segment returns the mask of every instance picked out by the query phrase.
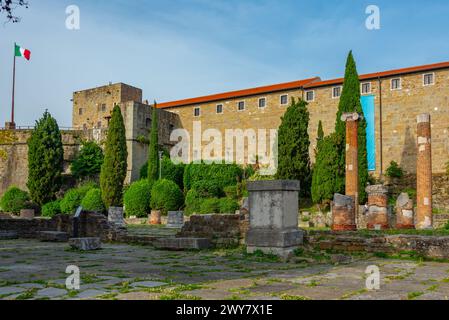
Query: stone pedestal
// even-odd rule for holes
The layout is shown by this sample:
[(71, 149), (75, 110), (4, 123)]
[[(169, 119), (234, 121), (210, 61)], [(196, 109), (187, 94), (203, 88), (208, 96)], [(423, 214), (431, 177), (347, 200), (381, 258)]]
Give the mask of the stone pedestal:
[(161, 225), (162, 223), (162, 212), (158, 210), (152, 210), (150, 215), (149, 216), (149, 224), (152, 225)]
[(354, 197), (337, 194), (335, 194), (333, 203), (332, 208), (332, 231), (357, 231), (356, 218), (355, 205), (355, 201)]
[(123, 207), (110, 207), (108, 211), (108, 221), (118, 226), (125, 227), (126, 225), (124, 218), (124, 212)]
[(298, 229), (298, 207), (299, 201), (298, 197), (300, 186), (298, 181), (290, 181), (278, 180), (276, 181), (257, 181), (248, 183), (249, 199), (249, 228), (246, 239), (247, 253), (253, 253), (259, 250), (265, 253), (277, 254), (283, 258), (288, 258), (296, 248), (302, 244), (304, 235), (302, 231)]
[(167, 219), (167, 223), (166, 227), (169, 228), (182, 228), (184, 225), (184, 212), (180, 211), (169, 211), (168, 214)]
[(433, 229), (432, 190), (432, 172), (431, 127), (431, 118), (429, 114), (423, 114), (418, 116), (417, 120), (418, 124), (417, 131), (417, 145), (418, 149), (417, 164), (417, 206), (416, 229), (420, 230), (425, 229)]
[(22, 209), (20, 212), (20, 218), (25, 219), (34, 219), (35, 217), (35, 210), (33, 209)]
[(70, 238), (69, 241), (70, 246), (74, 249), (82, 251), (89, 251), (98, 250), (102, 248), (101, 239), (99, 238)]
[(402, 193), (398, 198), (396, 202), (396, 215), (397, 219), (396, 226), (397, 229), (415, 229), (414, 216), (414, 203), (412, 199), (410, 199), (407, 193)]
[(5, 129), (8, 130), (15, 130), (16, 128), (16, 124), (13, 122), (6, 122), (5, 125)]
[(388, 202), (388, 190), (382, 185), (375, 185), (366, 187), (366, 191), (368, 195), (368, 203), (367, 224), (367, 228), (371, 230), (384, 230), (389, 228)]

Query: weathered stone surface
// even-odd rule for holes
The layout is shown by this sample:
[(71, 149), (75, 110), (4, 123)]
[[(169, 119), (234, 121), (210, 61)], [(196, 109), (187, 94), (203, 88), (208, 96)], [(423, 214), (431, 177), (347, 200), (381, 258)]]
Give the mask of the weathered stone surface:
[(91, 251), (98, 250), (102, 248), (101, 239), (99, 238), (71, 238), (69, 241), (70, 246), (74, 249), (84, 251)]
[(131, 284), (132, 287), (152, 288), (164, 286), (168, 285), (166, 284), (168, 283), (153, 281), (143, 281), (139, 282), (136, 282)]
[(332, 230), (337, 231), (352, 231), (357, 229), (356, 219), (355, 202), (355, 198), (351, 196), (347, 196), (339, 194), (334, 194), (334, 201), (332, 207)]
[(159, 249), (172, 250), (199, 250), (208, 249), (211, 247), (211, 243), (209, 239), (205, 238), (162, 238), (154, 241), (154, 247)]
[(182, 228), (184, 225), (184, 212), (180, 211), (169, 211), (168, 214), (167, 223), (166, 227), (169, 228)]
[(69, 234), (65, 232), (51, 231), (40, 231), (38, 237), (41, 241), (48, 242), (67, 242), (69, 238)]
[(334, 206), (345, 207), (354, 206), (354, 200), (352, 197), (336, 193), (334, 196), (333, 203)]
[(34, 219), (35, 215), (35, 210), (33, 209), (22, 209), (20, 212), (20, 218), (25, 219)]
[(14, 231), (0, 231), (0, 240), (6, 240), (17, 239), (18, 237), (18, 233)]
[(55, 288), (44, 288), (46, 289), (42, 289), (37, 292), (36, 295), (38, 297), (45, 298), (43, 297), (50, 298), (54, 298), (63, 296), (67, 294), (67, 290), (63, 289)]
[(110, 207), (108, 213), (108, 220), (109, 222), (122, 227), (126, 226), (126, 224), (124, 218), (124, 212), (123, 207)]

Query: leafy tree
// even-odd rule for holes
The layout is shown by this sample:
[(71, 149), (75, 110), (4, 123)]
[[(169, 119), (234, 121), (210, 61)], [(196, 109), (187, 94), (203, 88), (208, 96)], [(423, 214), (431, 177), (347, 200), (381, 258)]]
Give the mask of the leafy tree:
[(317, 140), (317, 146), (324, 138), (324, 132), (322, 122), (320, 119), (318, 127)]
[(311, 174), (311, 167), (309, 151), (310, 143), (308, 131), (309, 120), (310, 118), (307, 108), (307, 104), (305, 101), (292, 99), (291, 103), (285, 114), (282, 118), (282, 122), (278, 134), (279, 163), (276, 179), (299, 180), (301, 184), (301, 195), (306, 196), (310, 194)]
[[(363, 109), (361, 103), (360, 82), (355, 61), (351, 50), (347, 59), (343, 89), (339, 104), (337, 115), (335, 132), (337, 133), (339, 154), (343, 155), (342, 159), (339, 163), (340, 172), (342, 172), (342, 176), (344, 176), (345, 160), (344, 156), (346, 147), (346, 123), (341, 120), (341, 116), (345, 113), (357, 112), (363, 116)], [(369, 179), (368, 168), (367, 150), (366, 145), (366, 132), (367, 124), (364, 118), (359, 121), (358, 135), (359, 155), (359, 196), (360, 204), (365, 203), (367, 197), (365, 189)]]
[(82, 147), (78, 155), (71, 165), (71, 170), (74, 177), (78, 179), (92, 179), (98, 176), (101, 171), (101, 167), (104, 158), (103, 151), (100, 146), (96, 143), (92, 141), (83, 142)]
[(117, 104), (113, 110), (107, 135), (104, 161), (101, 168), (100, 178), (101, 192), (104, 204), (107, 209), (110, 207), (121, 207), (123, 204), (123, 187), (127, 172), (127, 159), (128, 155), (126, 141), (125, 128), (123, 119), (120, 108)]
[(0, 13), (4, 12), (8, 21), (13, 21), (11, 22), (16, 23), (20, 21), (20, 18), (14, 15), (13, 11), (19, 6), (23, 6), (28, 9), (28, 1), (24, 0), (15, 0), (17, 1), (9, 0), (0, 0)]
[(393, 161), (392, 160), (389, 166), (386, 171), (386, 176), (392, 178), (402, 178), (404, 175), (403, 169), (401, 168), (397, 162)]
[(153, 184), (155, 182), (159, 179), (159, 157), (158, 124), (158, 118), (157, 105), (155, 101), (153, 108), (152, 119), (152, 126), (150, 136), (149, 156), (148, 165), (148, 177), (149, 181)]
[(341, 155), (336, 147), (339, 141), (336, 133), (324, 138), (322, 142), (319, 144), (316, 162), (314, 167), (312, 181), (312, 199), (315, 204), (324, 204), (331, 201), (333, 199), (334, 193), (340, 193), (344, 192), (345, 178), (341, 168), (339, 166), (341, 159)]
[(63, 147), (61, 134), (57, 122), (48, 111), (45, 111), (42, 118), (36, 122), (36, 125), (28, 142), (28, 169), (29, 169), (27, 186), (29, 190), (31, 198), (35, 203), (41, 206), (46, 203), (56, 199), (56, 193), (60, 190), (61, 184), (61, 178), (63, 170)]

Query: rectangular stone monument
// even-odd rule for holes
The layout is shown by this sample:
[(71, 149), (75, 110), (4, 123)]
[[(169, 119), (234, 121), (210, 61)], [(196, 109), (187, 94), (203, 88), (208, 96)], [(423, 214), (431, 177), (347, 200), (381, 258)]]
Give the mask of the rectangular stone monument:
[(124, 219), (124, 212), (123, 207), (110, 207), (108, 211), (108, 220), (109, 222), (121, 227), (125, 227), (126, 225), (126, 223)]
[(179, 229), (183, 227), (184, 225), (184, 212), (180, 211), (169, 211), (168, 214), (166, 227), (169, 228), (175, 228), (173, 229), (179, 228)]
[(299, 181), (275, 180), (277, 181), (256, 181), (248, 183), (249, 199), (249, 230), (246, 237), (247, 253), (253, 253), (259, 250), (268, 254), (275, 254), (284, 258), (288, 258), (296, 248), (302, 244), (304, 233), (298, 227), (299, 199), (299, 194), (300, 186)]
[(69, 243), (72, 248), (77, 250), (84, 251), (89, 251), (100, 250), (102, 247), (101, 240), (102, 239), (98, 238), (93, 237), (95, 238), (73, 238), (69, 239)]

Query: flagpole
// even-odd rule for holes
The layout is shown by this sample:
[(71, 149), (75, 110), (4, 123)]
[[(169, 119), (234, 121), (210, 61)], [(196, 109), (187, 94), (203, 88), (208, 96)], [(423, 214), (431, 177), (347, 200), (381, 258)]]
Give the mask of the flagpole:
[(14, 127), (14, 116), (15, 98), (15, 84), (16, 66), (16, 51), (15, 53), (16, 47), (16, 42), (14, 45), (14, 55), (13, 74), (13, 80), (12, 95), (12, 99), (11, 118), (11, 123)]

